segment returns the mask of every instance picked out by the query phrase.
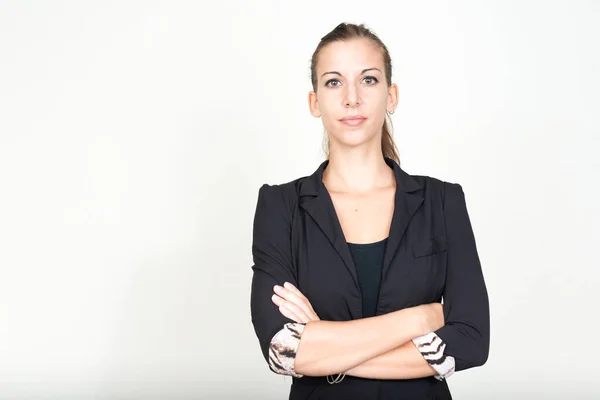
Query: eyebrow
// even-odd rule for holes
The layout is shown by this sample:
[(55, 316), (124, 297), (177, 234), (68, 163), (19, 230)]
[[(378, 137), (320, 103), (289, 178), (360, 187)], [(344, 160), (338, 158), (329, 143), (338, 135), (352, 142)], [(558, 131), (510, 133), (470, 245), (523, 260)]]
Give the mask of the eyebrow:
[[(337, 71), (328, 71), (330, 72), (326, 72), (321, 75), (321, 79), (324, 75), (329, 74), (333, 74), (341, 76), (343, 75)], [(361, 71), (361, 74), (365, 74), (364, 73), (372, 70), (376, 70), (380, 72), (381, 74), (381, 72), (378, 68), (372, 67), (374, 68), (368, 68)]]

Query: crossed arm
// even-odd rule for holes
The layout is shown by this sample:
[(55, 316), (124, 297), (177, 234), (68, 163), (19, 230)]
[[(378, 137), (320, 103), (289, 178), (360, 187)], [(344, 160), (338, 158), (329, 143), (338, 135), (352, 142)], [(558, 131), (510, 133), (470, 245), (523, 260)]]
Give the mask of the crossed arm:
[[(401, 310), (384, 315), (344, 322), (322, 321), (314, 311), (308, 299), (292, 284), (286, 282), (285, 287), (275, 286), (272, 300), (278, 307), (282, 315), (296, 322), (284, 328), (294, 330), (296, 340), (289, 340), (293, 335), (286, 337), (285, 332), (275, 336), (271, 344), (275, 349), (270, 360), (276, 366), (286, 364), (289, 371), (280, 371), (299, 377), (304, 375), (319, 376), (342, 373), (359, 377), (375, 379), (407, 379), (430, 376), (438, 374), (412, 340), (444, 325), (441, 304), (427, 305)], [(287, 357), (287, 362), (276, 362)]]

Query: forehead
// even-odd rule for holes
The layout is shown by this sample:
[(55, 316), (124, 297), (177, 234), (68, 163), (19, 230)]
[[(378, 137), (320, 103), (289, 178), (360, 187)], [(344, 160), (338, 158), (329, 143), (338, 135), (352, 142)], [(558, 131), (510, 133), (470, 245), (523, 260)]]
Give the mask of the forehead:
[(347, 41), (338, 41), (331, 43), (324, 47), (320, 53), (316, 69), (319, 76), (324, 72), (333, 71), (337, 71), (344, 75), (354, 73), (360, 73), (363, 69), (376, 67), (384, 71), (382, 51), (377, 45), (370, 40), (361, 38)]

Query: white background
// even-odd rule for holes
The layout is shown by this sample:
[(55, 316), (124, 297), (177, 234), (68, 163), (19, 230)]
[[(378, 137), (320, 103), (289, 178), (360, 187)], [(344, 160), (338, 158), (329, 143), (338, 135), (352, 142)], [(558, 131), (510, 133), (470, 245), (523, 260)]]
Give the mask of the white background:
[(448, 381), (455, 399), (522, 398), (598, 398), (598, 313), (593, 292), (598, 289), (600, 105), (600, 1), (347, 1), (176, 2), (170, 1), (0, 1), (0, 399), (174, 399), (287, 398), (291, 378), (272, 374), (263, 360), (250, 320), (251, 233), (259, 185), (284, 182), (312, 173), (322, 160), (322, 125), (308, 113), (309, 59), (320, 38), (341, 22), (366, 23), (383, 39), (391, 53), (401, 101), (392, 119), (403, 168), (410, 173), (436, 177), (463, 185), (490, 296), (492, 331), (490, 358), (485, 366), (454, 374)]

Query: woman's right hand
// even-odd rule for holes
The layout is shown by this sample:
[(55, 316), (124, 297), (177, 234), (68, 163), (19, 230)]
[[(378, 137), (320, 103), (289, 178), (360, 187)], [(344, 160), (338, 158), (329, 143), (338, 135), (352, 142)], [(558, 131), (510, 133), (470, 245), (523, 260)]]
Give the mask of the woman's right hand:
[(415, 311), (417, 311), (418, 316), (421, 323), (422, 334), (426, 334), (430, 332), (436, 331), (445, 325), (443, 310), (443, 305), (440, 303), (431, 303), (429, 304), (425, 304), (414, 307)]

